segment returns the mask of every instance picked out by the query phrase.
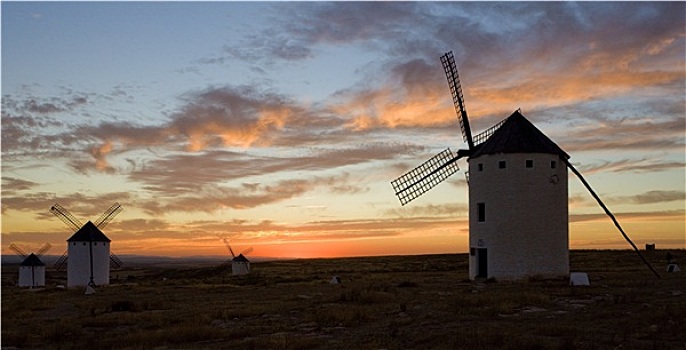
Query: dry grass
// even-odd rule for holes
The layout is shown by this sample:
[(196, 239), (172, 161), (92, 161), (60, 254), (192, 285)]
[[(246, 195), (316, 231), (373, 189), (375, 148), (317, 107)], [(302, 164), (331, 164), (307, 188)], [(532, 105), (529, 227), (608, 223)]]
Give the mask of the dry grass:
[[(677, 349), (686, 348), (686, 277), (683, 273), (662, 273), (663, 279), (656, 279), (631, 251), (571, 251), (571, 270), (589, 273), (592, 286), (571, 288), (565, 280), (532, 279), (520, 282), (468, 281), (466, 255), (442, 255), (279, 261), (253, 264), (254, 274), (234, 278), (226, 267), (197, 267), (166, 269), (144, 267), (116, 273), (122, 277), (113, 285), (98, 288), (97, 294), (85, 296), (83, 289), (57, 289), (53, 284), (38, 292), (12, 286), (16, 267), (3, 267), (2, 307), (2, 347), (53, 349), (81, 348), (114, 349), (186, 348), (279, 349), (400, 349), (425, 348), (572, 349), (643, 348)], [(646, 252), (649, 260), (663, 272), (665, 251)], [(686, 261), (686, 251), (671, 251), (677, 261)], [(342, 277), (343, 284), (333, 286), (327, 282), (335, 275)]]

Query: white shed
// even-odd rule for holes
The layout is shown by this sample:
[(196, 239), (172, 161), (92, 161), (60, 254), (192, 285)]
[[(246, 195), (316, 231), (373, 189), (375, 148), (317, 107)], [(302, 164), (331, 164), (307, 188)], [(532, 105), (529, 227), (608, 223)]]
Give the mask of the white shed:
[(563, 277), (569, 275), (568, 222), (568, 180), (566, 162), (569, 156), (516, 110), (486, 141), (476, 147), (469, 159), (469, 275), (471, 279), (479, 277), (509, 280), (534, 276), (547, 277)]
[(38, 256), (32, 253), (23, 260), (19, 268), (19, 272), (18, 287), (40, 287), (45, 286), (45, 265)]
[(89, 220), (86, 224), (67, 240), (68, 247), (67, 284), (68, 287), (81, 286), (86, 286), (94, 283), (97, 286), (109, 284), (110, 272), (110, 244), (111, 240), (105, 236), (103, 232)]

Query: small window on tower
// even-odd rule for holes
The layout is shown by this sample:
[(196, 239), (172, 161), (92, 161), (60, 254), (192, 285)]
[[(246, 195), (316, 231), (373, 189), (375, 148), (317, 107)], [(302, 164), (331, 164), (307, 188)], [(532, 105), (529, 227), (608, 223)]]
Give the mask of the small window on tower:
[(499, 168), (501, 169), (505, 169), (506, 167), (506, 161), (502, 160), (500, 161), (499, 162)]
[(533, 168), (533, 160), (526, 160), (525, 165), (526, 163), (526, 168)]
[(481, 171), (479, 172), (483, 171), (483, 163), (478, 163), (477, 167), (478, 171)]
[(93, 245), (96, 246), (97, 246), (97, 242), (94, 242)]
[(557, 162), (554, 160), (552, 161), (551, 162), (551, 169), (556, 169)]
[(83, 246), (86, 246), (86, 242), (83, 242)]
[(477, 218), (478, 222), (485, 222), (485, 203), (477, 203)]

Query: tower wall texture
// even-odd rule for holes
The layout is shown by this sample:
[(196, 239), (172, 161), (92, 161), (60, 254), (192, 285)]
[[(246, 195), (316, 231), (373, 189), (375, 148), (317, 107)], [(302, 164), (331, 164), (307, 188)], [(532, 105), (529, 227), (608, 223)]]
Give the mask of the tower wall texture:
[(45, 285), (45, 266), (20, 266), (19, 273), (18, 286), (23, 287), (30, 287), (35, 286), (37, 287)]
[[(499, 153), (481, 155), (469, 161), (469, 216), (470, 238), (469, 275), (472, 280), (479, 275), (479, 263), (487, 262), (485, 277), (504, 280), (517, 279), (535, 276), (546, 277), (567, 276), (569, 271), (568, 228), (568, 179), (566, 166), (558, 154), (542, 153)], [(485, 253), (486, 259), (479, 260), (478, 253)]]
[(85, 241), (69, 241), (68, 246), (67, 279), (67, 287), (82, 286), (87, 286), (90, 280), (90, 259), (89, 244), (93, 244), (93, 274), (95, 285), (108, 285), (110, 277), (110, 242), (100, 241), (87, 242)]

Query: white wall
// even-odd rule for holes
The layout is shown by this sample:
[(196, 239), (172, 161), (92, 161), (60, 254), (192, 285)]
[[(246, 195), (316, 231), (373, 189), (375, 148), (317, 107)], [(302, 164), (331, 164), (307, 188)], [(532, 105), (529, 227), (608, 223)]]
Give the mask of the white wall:
[[(86, 286), (90, 280), (89, 242), (68, 242), (67, 287), (80, 286)], [(110, 270), (110, 242), (92, 242), (93, 246), (93, 274), (95, 284), (99, 286), (109, 284)]]
[(248, 262), (232, 262), (232, 274), (235, 275), (239, 275), (248, 274), (250, 271), (250, 263)]
[[(551, 277), (568, 275), (569, 269), (568, 234), (568, 194), (566, 165), (557, 155), (512, 153), (508, 154), (485, 155), (469, 160), (469, 192), (470, 248), (486, 248), (488, 256), (488, 278), (505, 279), (516, 279), (532, 276)], [(484, 222), (477, 222), (477, 203), (485, 203), (486, 218)], [(470, 278), (475, 279), (477, 272), (477, 255), (470, 255)], [(533, 168), (526, 168), (526, 160), (533, 160)], [(506, 168), (499, 169), (499, 161), (506, 161)], [(551, 161), (556, 161), (556, 168), (551, 170)], [(482, 164), (483, 170), (479, 172), (477, 164)]]
[[(45, 266), (19, 266), (19, 275), (18, 286), (23, 287), (29, 287), (33, 286), (37, 287), (45, 285)], [(32, 268), (33, 270), (33, 278), (32, 275)]]

